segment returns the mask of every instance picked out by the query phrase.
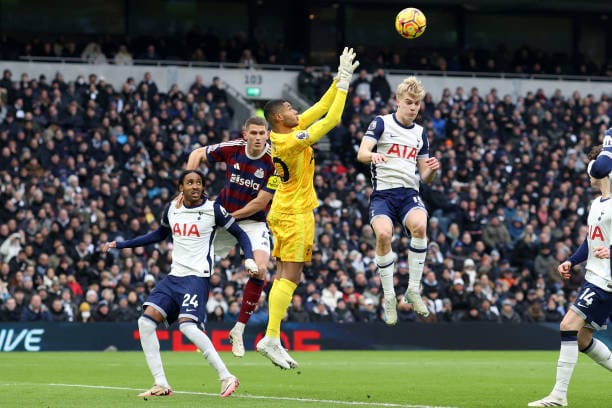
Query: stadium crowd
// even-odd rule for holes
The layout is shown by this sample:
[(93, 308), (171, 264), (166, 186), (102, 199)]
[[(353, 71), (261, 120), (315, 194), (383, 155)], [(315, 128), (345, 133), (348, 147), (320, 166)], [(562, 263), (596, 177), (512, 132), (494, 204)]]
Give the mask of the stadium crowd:
[[(260, 65), (302, 65), (313, 62), (302, 51), (290, 49), (284, 41), (280, 40), (273, 43), (249, 38), (244, 32), (237, 32), (230, 36), (222, 37), (210, 30), (202, 30), (196, 26), (181, 36), (151, 38), (147, 36), (126, 37), (120, 36), (77, 36), (6, 35), (0, 36), (0, 59), (15, 60), (22, 58), (60, 58), (67, 62), (85, 62), (93, 64), (144, 65), (167, 61), (188, 61), (194, 63), (212, 62), (219, 63), (235, 63), (245, 67)], [(536, 75), (612, 76), (612, 65), (599, 65), (584, 54), (571, 55), (531, 47), (526, 43), (514, 50), (501, 43), (496, 49), (470, 48), (463, 50), (443, 48), (421, 48), (415, 49), (411, 47), (393, 48), (360, 47), (356, 50), (361, 59), (361, 66), (371, 71), (378, 67), (383, 67), (389, 70), (458, 71)]]
[[(99, 252), (100, 243), (131, 238), (157, 228), (163, 207), (176, 193), (174, 182), (193, 148), (238, 137), (240, 131), (229, 127), (233, 113), (219, 79), (197, 78), (189, 89), (160, 90), (148, 73), (140, 81), (129, 77), (119, 90), (93, 74), (65, 80), (60, 72), (53, 78), (30, 78), (25, 73), (15, 80), (7, 69), (0, 80), (0, 303), (0, 321), (29, 321), (38, 320), (83, 322), (136, 321), (142, 311), (142, 302), (153, 286), (169, 272), (172, 245), (170, 241), (146, 248), (126, 249), (106, 254)], [(559, 322), (576, 293), (582, 276), (579, 269), (570, 281), (561, 282), (555, 267), (575, 250), (587, 234), (586, 217), (592, 194), (586, 170), (586, 154), (611, 124), (610, 94), (584, 95), (564, 89), (547, 96), (543, 91), (530, 92), (516, 101), (496, 91), (456, 87), (436, 96), (427, 94), (419, 121), (426, 126), (432, 153), (442, 162), (442, 170), (433, 184), (420, 190), (431, 215), (428, 230), (429, 243), (422, 289), (434, 321)], [(356, 150), (373, 116), (394, 110), (394, 99), (383, 69), (377, 69), (370, 77), (366, 69), (355, 78), (341, 124), (329, 133), (330, 151), (321, 151), (314, 181), (321, 205), (316, 211), (316, 238), (312, 262), (308, 264), (285, 319), (297, 322), (370, 322), (381, 321), (380, 284), (374, 261), (374, 235), (368, 223), (369, 169), (355, 161)], [(208, 307), (208, 321), (236, 321), (242, 288), (248, 278), (239, 253), (233, 252), (226, 258), (217, 260)], [(393, 250), (397, 254), (396, 293), (403, 293), (408, 283), (407, 253), (408, 239), (398, 227), (393, 238)], [(207, 171), (207, 190), (212, 198), (224, 185), (224, 167), (218, 164)], [(331, 73), (324, 72), (301, 84), (302, 93), (317, 95), (331, 80)], [(252, 319), (255, 324), (268, 321), (265, 292)], [(401, 302), (398, 313), (401, 321), (419, 321), (409, 305)], [(270, 278), (274, 273), (274, 262), (269, 262)]]

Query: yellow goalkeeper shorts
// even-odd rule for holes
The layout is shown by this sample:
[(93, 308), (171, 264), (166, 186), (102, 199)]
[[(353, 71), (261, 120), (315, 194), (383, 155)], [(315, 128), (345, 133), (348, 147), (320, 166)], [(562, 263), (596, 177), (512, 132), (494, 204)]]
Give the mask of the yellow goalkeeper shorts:
[(312, 248), (314, 241), (314, 229), (315, 225), (314, 214), (311, 212), (293, 214), (281, 213), (269, 213), (267, 219), (269, 227), (273, 237), (274, 246), (273, 247), (272, 256), (282, 261), (291, 262), (307, 262), (311, 260), (312, 254)]

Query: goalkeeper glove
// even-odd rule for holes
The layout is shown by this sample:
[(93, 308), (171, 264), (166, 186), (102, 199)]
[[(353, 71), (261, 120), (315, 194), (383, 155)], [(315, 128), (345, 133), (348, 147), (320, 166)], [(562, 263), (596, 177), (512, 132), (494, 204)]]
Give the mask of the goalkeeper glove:
[(340, 64), (338, 68), (337, 83), (337, 88), (345, 91), (349, 91), (348, 90), (353, 73), (359, 65), (359, 61), (353, 61), (356, 55), (352, 48), (348, 49), (346, 46), (340, 56)]
[(336, 76), (334, 78), (335, 81), (339, 81), (342, 70), (346, 63), (345, 61), (350, 58), (350, 53), (348, 52), (352, 52), (352, 49), (349, 50), (346, 46), (339, 58), (339, 64)]

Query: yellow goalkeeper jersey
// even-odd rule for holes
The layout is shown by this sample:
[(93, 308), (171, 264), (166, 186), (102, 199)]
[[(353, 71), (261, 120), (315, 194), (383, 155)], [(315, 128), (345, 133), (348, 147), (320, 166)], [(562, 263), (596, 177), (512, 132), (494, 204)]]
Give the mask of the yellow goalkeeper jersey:
[[(311, 145), (317, 142), (339, 123), (341, 118), (346, 99), (346, 92), (342, 90), (337, 90), (335, 80), (321, 99), (321, 100), (304, 112), (299, 115), (299, 124), (289, 133), (280, 134), (273, 131), (270, 134), (272, 157), (276, 172), (282, 182), (275, 193), (270, 211), (272, 213), (287, 213), (291, 214), (311, 211), (318, 206), (318, 202), (313, 182), (315, 164)], [(324, 118), (316, 122), (315, 121), (327, 113)]]

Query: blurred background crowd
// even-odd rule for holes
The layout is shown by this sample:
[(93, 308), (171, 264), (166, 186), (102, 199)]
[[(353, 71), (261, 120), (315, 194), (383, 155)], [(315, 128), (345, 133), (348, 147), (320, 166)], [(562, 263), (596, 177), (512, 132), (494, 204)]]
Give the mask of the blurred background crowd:
[[(196, 25), (177, 41), (177, 37), (124, 36), (50, 36), (32, 35), (0, 36), (0, 59), (15, 60), (19, 59), (60, 60), (70, 63), (79, 63), (127, 65), (151, 65), (175, 63), (190, 64), (236, 64), (242, 67), (270, 67), (282, 65), (302, 65), (312, 63), (312, 58), (298, 49), (292, 49), (283, 40), (273, 41), (257, 40), (243, 32), (237, 32), (231, 35), (220, 36), (212, 30), (203, 31)], [(410, 70), (448, 72), (468, 72), (546, 75), (612, 76), (612, 65), (595, 61), (584, 54), (570, 56), (567, 52), (549, 51), (524, 43), (515, 49), (501, 43), (497, 47), (437, 48), (416, 49), (411, 47), (394, 48), (360, 47), (356, 50), (361, 59), (361, 67), (371, 71), (378, 67), (390, 70)]]
[[(53, 78), (31, 78), (5, 70), (0, 81), (0, 179), (0, 321), (46, 320), (83, 322), (134, 321), (140, 315), (143, 301), (153, 286), (170, 271), (172, 242), (103, 254), (97, 250), (102, 242), (131, 238), (157, 228), (163, 207), (176, 193), (175, 181), (192, 149), (240, 136), (240, 129), (229, 128), (232, 114), (219, 78), (195, 78), (192, 87), (160, 92), (150, 73), (141, 78), (128, 78), (119, 90), (95, 75), (64, 78), (60, 72)], [(586, 172), (586, 155), (610, 125), (609, 95), (583, 95), (563, 89), (549, 95), (537, 91), (515, 100), (492, 89), (455, 88), (438, 95), (426, 95), (419, 121), (426, 126), (431, 153), (442, 162), (442, 169), (433, 184), (420, 190), (430, 212), (428, 254), (422, 288), (435, 321), (559, 322), (581, 281), (580, 268), (569, 282), (561, 282), (555, 267), (572, 253), (585, 237), (588, 206), (593, 194)], [(341, 123), (329, 134), (331, 149), (318, 152), (315, 184), (321, 204), (316, 213), (316, 244), (286, 318), (290, 321), (381, 322), (381, 296), (374, 258), (374, 236), (368, 221), (368, 201), (372, 190), (368, 168), (355, 162), (355, 154), (365, 130), (375, 115), (394, 111), (394, 98), (382, 67), (356, 75)], [(234, 251), (226, 258), (217, 260), (208, 307), (210, 321), (236, 321), (246, 277), (239, 252)], [(404, 293), (409, 278), (406, 261), (409, 238), (396, 229), (392, 247), (397, 255), (396, 293)], [(307, 66), (300, 75), (300, 92), (315, 99), (331, 82), (330, 72), (312, 73)], [(207, 190), (213, 198), (225, 182), (223, 164), (207, 169)], [(410, 305), (399, 303), (400, 321), (418, 321)], [(264, 323), (268, 317), (264, 294), (252, 321)], [(270, 280), (274, 275), (274, 262), (269, 263)]]

